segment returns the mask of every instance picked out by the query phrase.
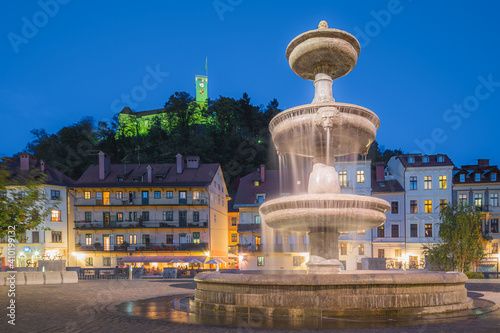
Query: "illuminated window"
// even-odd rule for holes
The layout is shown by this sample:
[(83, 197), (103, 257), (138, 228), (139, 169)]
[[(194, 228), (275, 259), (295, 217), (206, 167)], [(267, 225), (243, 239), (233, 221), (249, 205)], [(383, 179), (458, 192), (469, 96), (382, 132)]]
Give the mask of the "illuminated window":
[(341, 242), (340, 245), (340, 255), (347, 255), (347, 243), (345, 242)]
[(237, 218), (235, 217), (231, 217), (231, 226), (237, 226)]
[(304, 257), (302, 256), (293, 256), (293, 266), (301, 266)]
[(432, 229), (432, 224), (425, 224), (425, 237), (430, 237), (434, 236), (431, 234), (433, 234)]
[(467, 205), (468, 203), (467, 198), (467, 194), (459, 194), (459, 202), (463, 205)]
[(378, 249), (378, 258), (385, 258), (385, 250), (383, 249)]
[(497, 193), (491, 193), (490, 196), (490, 205), (496, 207), (499, 205), (499, 194)]
[(418, 207), (417, 200), (410, 200), (410, 213), (415, 214), (419, 213), (418, 212)]
[(262, 256), (258, 256), (257, 259), (257, 266), (265, 266), (265, 257)]
[(121, 191), (117, 191), (115, 194), (116, 199), (120, 200), (123, 199), (123, 192)]
[(364, 243), (360, 243), (358, 246), (358, 255), (364, 255), (365, 253), (365, 245)]
[(432, 189), (432, 176), (425, 176), (424, 179), (424, 189), (428, 190)]
[(122, 235), (117, 235), (116, 238), (116, 244), (118, 245), (122, 245), (124, 241), (124, 236)]
[(432, 213), (432, 200), (425, 200), (425, 213), (428, 214)]
[(385, 238), (384, 225), (382, 225), (378, 227), (377, 230), (377, 237), (383, 238), (384, 236)]
[(365, 179), (364, 170), (358, 170), (357, 173), (357, 183), (364, 183), (365, 181)]
[(460, 174), (460, 182), (465, 182), (465, 174)]
[(116, 216), (117, 222), (123, 222), (123, 214), (122, 212), (118, 212), (117, 214), (116, 212)]
[(359, 230), (358, 229), (357, 234), (362, 235), (364, 235), (366, 233), (365, 230)]
[(85, 265), (88, 266), (93, 266), (93, 257), (85, 257)]
[(137, 244), (137, 235), (129, 235), (129, 243), (130, 245), (134, 245)]
[(61, 220), (61, 211), (59, 210), (52, 210), (51, 215), (51, 221), (54, 222), (60, 222)]
[(347, 187), (347, 171), (339, 171), (339, 183), (341, 187)]
[(85, 191), (84, 194), (84, 199), (89, 200), (87, 199), (91, 199), (91, 192), (89, 191)]
[(89, 245), (88, 246), (92, 245), (92, 234), (85, 234), (85, 245)]
[(200, 232), (193, 232), (193, 243), (198, 244), (200, 243)]
[[(257, 245), (261, 245), (261, 236), (255, 236), (255, 244)], [(283, 242), (284, 244), (286, 243), (284, 242)]]
[(474, 205), (477, 207), (482, 207), (483, 203), (483, 194), (481, 193), (474, 193)]
[(395, 249), (395, 257), (398, 258), (402, 256), (402, 250), (400, 249)]
[(447, 177), (446, 175), (443, 175), (439, 176), (439, 189), (447, 189)]
[(193, 200), (199, 200), (200, 198), (200, 191), (193, 191)]
[(415, 176), (411, 176), (410, 179), (410, 190), (417, 190), (417, 177)]
[(254, 180), (254, 187), (256, 187), (260, 186), (260, 182), (256, 180), (255, 182)]
[(492, 254), (498, 254), (498, 243), (492, 243)]
[(231, 242), (234, 243), (238, 242), (238, 234), (236, 233), (232, 233), (231, 236)]
[(174, 242), (174, 235), (172, 234), (167, 234), (166, 237), (166, 244), (173, 244)]
[(447, 200), (445, 199), (440, 199), (440, 210), (441, 210), (445, 207), (447, 206)]

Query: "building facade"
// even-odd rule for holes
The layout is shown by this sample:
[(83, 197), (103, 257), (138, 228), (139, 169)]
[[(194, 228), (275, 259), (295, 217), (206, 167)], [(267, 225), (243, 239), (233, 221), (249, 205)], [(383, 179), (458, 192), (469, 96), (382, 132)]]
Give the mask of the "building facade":
[(141, 264), (141, 257), (147, 256), (192, 257), (203, 262), (209, 257), (227, 258), (228, 252), (227, 199), (227, 190), (219, 164), (200, 164), (199, 157), (182, 157), (179, 153), (176, 164), (156, 164), (134, 165), (111, 164), (109, 158), (101, 151), (99, 157), (99, 164), (89, 167), (73, 187), (73, 193), (75, 204), (74, 225), (75, 235), (73, 245), (74, 246), (76, 266), (89, 267), (113, 267), (121, 265), (126, 256), (129, 264)]

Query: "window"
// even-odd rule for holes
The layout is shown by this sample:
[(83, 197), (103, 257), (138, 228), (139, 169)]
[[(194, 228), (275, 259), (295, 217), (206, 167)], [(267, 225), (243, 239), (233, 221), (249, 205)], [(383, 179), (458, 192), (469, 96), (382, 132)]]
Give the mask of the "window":
[(478, 182), (481, 180), (481, 174), (480, 173), (476, 173), (475, 176), (475, 181)]
[(491, 219), (491, 233), (498, 233), (499, 231), (499, 220), (497, 219)]
[(56, 190), (51, 190), (51, 200), (61, 200), (60, 193), (60, 191)]
[(92, 234), (85, 234), (85, 245), (89, 246), (92, 245)]
[(166, 237), (166, 244), (173, 244), (174, 242), (174, 235), (172, 234), (167, 234)]
[(492, 180), (490, 181), (496, 181), (497, 179), (497, 174), (495, 173), (491, 173), (490, 179)]
[(425, 224), (425, 237), (432, 237), (432, 224)]
[(494, 207), (497, 207), (499, 204), (499, 194), (497, 193), (491, 193), (490, 196), (490, 205)]
[(465, 182), (465, 174), (460, 174), (460, 182)]
[(261, 246), (261, 237), (259, 236), (255, 236), (255, 245), (259, 246), (260, 244)]
[(383, 249), (378, 249), (378, 258), (385, 258), (385, 250)]
[(347, 171), (339, 171), (339, 183), (341, 187), (347, 187)]
[(357, 173), (357, 183), (364, 183), (365, 181), (365, 179), (364, 170), (358, 170)]
[(39, 240), (39, 231), (32, 231), (32, 243), (37, 243), (41, 242)]
[(396, 258), (400, 258), (402, 255), (402, 250), (400, 249), (395, 249), (395, 256)]
[(498, 254), (498, 243), (492, 243), (492, 254)]
[(117, 181), (119, 182), (123, 182), (124, 181), (124, 177), (117, 177)]
[(236, 233), (232, 233), (231, 236), (231, 242), (234, 243), (238, 242), (238, 234)]
[(418, 237), (418, 225), (416, 224), (410, 224), (410, 237)]
[(121, 200), (123, 199), (123, 192), (121, 191), (117, 191), (115, 194), (116, 199)]
[(103, 192), (96, 192), (96, 200), (102, 200), (103, 198)]
[(398, 211), (398, 201), (392, 201), (391, 204), (391, 214), (396, 214), (400, 213)]
[(84, 213), (84, 221), (86, 221), (90, 222), (92, 219), (92, 213), (87, 211), (87, 212)]
[(340, 242), (340, 255), (347, 255), (347, 243), (345, 242)]
[(195, 211), (194, 213), (193, 211), (193, 222), (199, 222), (199, 212)]
[(143, 234), (142, 237), (142, 244), (150, 244), (150, 235), (148, 234)]
[(462, 205), (466, 205), (468, 204), (467, 199), (467, 194), (459, 194), (459, 201)]
[(410, 190), (417, 190), (417, 177), (415, 176), (410, 176)]
[(84, 194), (84, 199), (88, 200), (91, 199), (91, 192), (89, 191), (85, 191)]
[(85, 257), (85, 266), (88, 266), (92, 267), (93, 265), (93, 257)]
[(116, 214), (116, 218), (117, 222), (123, 222), (123, 213), (121, 212), (117, 212)]
[(255, 181), (254, 182), (254, 187), (256, 187), (260, 186), (260, 182), (257, 180)]
[(200, 243), (200, 232), (193, 232), (193, 243), (198, 244)]
[(366, 231), (364, 230), (358, 230), (357, 233), (358, 235), (362, 235), (366, 234)]
[(444, 162), (444, 157), (442, 156), (438, 156), (438, 162), (440, 163)]
[[(221, 204), (221, 198), (218, 194), (218, 204)], [(259, 199), (259, 203), (262, 203), (260, 201)]]
[(260, 215), (256, 215), (254, 218), (254, 223), (257, 224), (261, 224), (261, 219)]
[(429, 157), (428, 156), (424, 156), (423, 159), (423, 163), (429, 163)]
[(439, 189), (447, 189), (447, 176), (445, 175), (440, 175), (439, 178)]
[(164, 211), (163, 214), (163, 220), (166, 221), (173, 221), (173, 211)]
[(258, 256), (257, 259), (257, 266), (265, 266), (265, 257), (262, 256)]
[(414, 164), (414, 158), (413, 157), (409, 157), (408, 159), (408, 163), (412, 164), (413, 162)]
[(259, 204), (264, 202), (265, 198), (265, 196), (263, 195), (257, 195), (257, 203), (259, 203)]
[(237, 218), (235, 217), (231, 217), (231, 226), (237, 226)]
[(25, 193), (26, 192), (22, 191), (18, 193), (18, 198), (19, 200), (23, 200), (25, 197)]
[(432, 189), (432, 176), (424, 176), (424, 189), (428, 190)]
[(394, 238), (398, 238), (399, 236), (399, 224), (392, 224), (391, 227), (391, 237)]
[(52, 243), (62, 243), (62, 232), (60, 231), (52, 231), (51, 233), (52, 239)]
[(60, 222), (61, 220), (61, 211), (59, 210), (52, 210), (51, 215), (51, 221), (54, 222)]
[(301, 256), (293, 256), (293, 266), (301, 266), (301, 265), (303, 261), (303, 257)]
[(417, 200), (410, 200), (410, 213), (415, 214), (419, 213), (418, 212), (418, 207)]
[(477, 207), (482, 207), (483, 201), (483, 194), (481, 193), (474, 193), (474, 205)]
[(122, 245), (124, 241), (124, 236), (122, 235), (117, 235), (116, 238), (116, 244), (118, 245)]
[(384, 225), (382, 225), (378, 227), (377, 230), (377, 237), (385, 237), (384, 229)]
[(143, 221), (149, 221), (149, 211), (143, 211), (142, 214)]
[(432, 213), (432, 200), (425, 200), (425, 213), (428, 214)]
[(440, 209), (440, 211), (445, 207), (447, 206), (447, 200), (445, 199), (440, 199), (439, 203)]
[(199, 200), (200, 198), (200, 191), (193, 191), (193, 200)]
[(166, 198), (168, 199), (172, 199), (173, 197), (173, 192), (171, 191), (166, 191)]
[(155, 191), (154, 194), (154, 198), (157, 199), (161, 199), (161, 191)]
[(134, 245), (137, 244), (137, 235), (129, 235), (129, 243), (130, 245)]
[(365, 245), (364, 243), (360, 243), (358, 246), (358, 255), (364, 255), (365, 253)]
[(103, 266), (106, 267), (110, 267), (111, 265), (111, 258), (109, 257), (103, 257)]

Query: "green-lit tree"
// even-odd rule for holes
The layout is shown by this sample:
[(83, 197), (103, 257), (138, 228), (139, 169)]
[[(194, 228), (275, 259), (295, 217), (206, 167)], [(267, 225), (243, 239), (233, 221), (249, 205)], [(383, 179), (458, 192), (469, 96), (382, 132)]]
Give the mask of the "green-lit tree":
[(453, 204), (455, 205), (442, 207), (440, 212), (439, 235), (442, 239), (442, 243), (424, 246), (424, 253), (427, 257), (427, 261), (436, 268), (442, 270), (457, 270), (461, 272), (468, 271), (472, 265), (478, 264), (485, 255), (483, 246), (484, 238), (481, 230), (482, 220), (481, 213), (473, 206), (458, 204)]
[(10, 239), (22, 241), (27, 230), (43, 230), (43, 224), (49, 213), (53, 208), (46, 199), (43, 187), (45, 176), (42, 172), (34, 170), (27, 172), (17, 172), (14, 176), (4, 161), (0, 166), (0, 238), (7, 242), (11, 243)]

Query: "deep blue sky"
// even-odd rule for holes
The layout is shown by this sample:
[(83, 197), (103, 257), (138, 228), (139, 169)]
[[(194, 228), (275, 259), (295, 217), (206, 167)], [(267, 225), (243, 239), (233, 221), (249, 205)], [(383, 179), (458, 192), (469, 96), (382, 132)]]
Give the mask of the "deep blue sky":
[[(500, 121), (500, 3), (496, 1), (376, 1), (257, 1), (251, 0), (163, 1), (73, 1), (60, 6), (55, 15), (45, 17), (38, 1), (14, 1), (3, 3), (0, 13), (0, 112), (2, 121), (0, 156), (11, 155), (23, 150), (32, 137), (30, 130), (44, 128), (51, 134), (87, 115), (99, 120), (108, 120), (125, 105), (119, 101), (121, 95), (140, 90), (149, 67), (169, 74), (158, 82), (148, 81), (150, 89), (144, 99), (132, 101), (136, 111), (160, 108), (174, 91), (186, 91), (194, 95), (194, 75), (204, 73), (205, 58), (208, 57), (209, 97), (215, 100), (219, 95), (238, 98), (246, 91), (254, 104), (265, 105), (276, 97), (283, 109), (311, 102), (313, 95), (313, 84), (294, 75), (285, 58), (286, 45), (298, 34), (316, 28), (320, 20), (326, 19), (330, 26), (348, 31), (358, 37), (362, 46), (357, 66), (350, 74), (334, 82), (334, 95), (337, 101), (362, 105), (374, 111), (382, 121), (376, 140), (388, 148), (401, 148), (409, 153), (420, 149), (415, 140), (425, 140), (424, 150), (429, 153), (447, 153), (458, 166), (480, 158), (490, 158), (492, 163), (499, 163), (498, 125)], [(35, 33), (24, 27), (35, 22), (40, 26)], [(453, 105), (464, 105), (462, 114), (452, 111)], [(480, 78), (495, 82), (485, 85)], [(226, 3), (225, 11), (215, 9)], [(359, 33), (368, 34), (369, 40)], [(41, 0), (50, 4), (54, 0)]]

